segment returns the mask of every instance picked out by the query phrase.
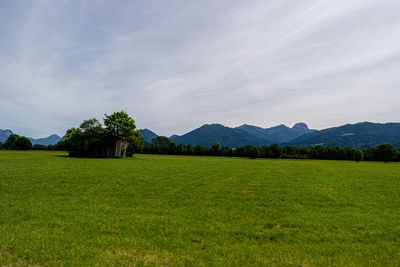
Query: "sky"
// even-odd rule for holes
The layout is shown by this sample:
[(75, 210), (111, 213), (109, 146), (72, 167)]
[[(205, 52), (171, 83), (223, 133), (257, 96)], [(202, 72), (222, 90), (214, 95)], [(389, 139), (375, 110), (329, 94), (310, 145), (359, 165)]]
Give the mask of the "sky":
[(82, 121), (93, 117), (101, 120), (105, 113), (124, 110), (133, 117), (138, 128), (148, 128), (161, 135), (183, 134), (206, 123), (219, 123), (232, 127), (247, 124), (268, 127), (283, 124), (291, 126), (297, 122), (305, 122), (312, 128), (319, 129), (364, 121), (383, 122), (400, 122), (400, 0), (248, 0), (244, 1), (210, 0), (129, 1), (125, 0), (39, 0), (0, 0), (0, 129), (10, 129), (18, 134), (38, 138), (55, 133), (62, 136), (68, 128), (79, 126)]

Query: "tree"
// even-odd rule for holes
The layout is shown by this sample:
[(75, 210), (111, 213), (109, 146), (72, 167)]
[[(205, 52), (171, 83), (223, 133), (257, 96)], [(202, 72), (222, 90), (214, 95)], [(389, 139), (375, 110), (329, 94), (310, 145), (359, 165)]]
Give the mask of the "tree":
[(181, 155), (184, 155), (186, 152), (186, 147), (183, 143), (179, 143), (176, 149), (177, 153)]
[(97, 119), (93, 118), (92, 119), (84, 120), (82, 124), (81, 122), (80, 129), (84, 132), (90, 134), (94, 134), (102, 130), (102, 128), (101, 124)]
[(14, 150), (28, 150), (32, 148), (32, 144), (30, 140), (28, 138), (19, 136), (14, 134), (9, 136), (4, 145), (4, 148)]
[(185, 149), (186, 155), (194, 155), (195, 152), (194, 149), (193, 145), (189, 144), (187, 145), (186, 146), (186, 151)]
[(15, 146), (17, 141), (19, 137), (18, 135), (13, 134), (9, 136), (4, 144), (4, 148), (7, 149), (15, 149)]
[(132, 156), (135, 152), (139, 152), (139, 153), (143, 152), (145, 142), (143, 138), (139, 135), (140, 136), (130, 136), (128, 139), (129, 144), (127, 150), (127, 156)]
[(397, 159), (397, 154), (398, 152), (395, 147), (391, 144), (382, 144), (377, 147), (376, 152), (375, 151), (376, 157), (375, 155), (376, 160), (381, 161), (387, 162), (394, 161)]
[(68, 129), (63, 137), (64, 143), (66, 150), (70, 152), (70, 156), (83, 156), (85, 140), (84, 141), (84, 136), (82, 130), (79, 128), (71, 128), (69, 129)]
[(370, 161), (376, 160), (375, 155), (376, 157), (376, 151), (377, 149), (375, 147), (371, 147), (367, 149), (364, 152), (364, 159)]
[(47, 150), (48, 148), (47, 146), (40, 144), (36, 144), (32, 146), (32, 150)]
[(272, 157), (275, 158), (281, 158), (282, 152), (282, 150), (279, 145), (275, 143), (276, 144), (271, 145), (270, 148), (272, 153)]
[(208, 148), (203, 146), (199, 144), (195, 146), (194, 149), (194, 154), (197, 155), (204, 156), (202, 155), (207, 155), (208, 149)]
[(221, 151), (222, 149), (222, 155), (225, 156), (232, 156), (232, 149), (228, 146), (222, 146)]
[(282, 155), (283, 153), (284, 157), (289, 158), (293, 158), (296, 152), (296, 149), (292, 146), (285, 146), (282, 150)]
[(108, 128), (103, 128), (100, 122), (94, 118), (86, 120), (81, 123), (79, 128), (72, 128), (67, 131), (63, 138), (64, 142), (59, 145), (69, 151), (70, 156), (106, 157), (125, 157), (127, 154), (132, 155), (135, 150), (141, 151), (144, 147), (144, 143), (137, 130), (133, 118), (132, 120), (126, 112), (122, 111), (120, 112), (116, 112), (110, 115), (105, 114), (104, 125)]
[(166, 154), (174, 154), (176, 151), (176, 144), (168, 138), (164, 136), (159, 136), (157, 137), (152, 139), (152, 143), (154, 146), (157, 152), (157, 153)]
[(364, 155), (363, 151), (359, 150), (355, 150), (353, 154), (354, 160), (357, 162), (361, 161), (362, 160), (363, 160)]
[(259, 147), (255, 146), (250, 146), (252, 147), (248, 150), (248, 154), (251, 159), (255, 159), (259, 157), (260, 155), (260, 151)]
[(220, 143), (216, 142), (215, 141), (212, 145), (211, 150), (212, 150), (212, 154), (215, 155), (220, 155), (221, 153), (221, 148)]
[(134, 121), (125, 111), (121, 111), (119, 112), (114, 112), (113, 114), (109, 115), (105, 114), (104, 123), (104, 124), (109, 131), (114, 135), (123, 140), (124, 140), (130, 136), (135, 135), (136, 130), (136, 126)]
[(28, 150), (32, 148), (32, 144), (30, 140), (28, 138), (24, 137), (19, 137), (16, 142), (15, 147), (14, 149), (19, 150)]
[(116, 112), (110, 115), (105, 114), (104, 124), (109, 132), (118, 139), (116, 142), (116, 150), (115, 156), (126, 156), (126, 152), (129, 145), (128, 138), (134, 136), (139, 136), (139, 132), (136, 127), (134, 120), (124, 111)]

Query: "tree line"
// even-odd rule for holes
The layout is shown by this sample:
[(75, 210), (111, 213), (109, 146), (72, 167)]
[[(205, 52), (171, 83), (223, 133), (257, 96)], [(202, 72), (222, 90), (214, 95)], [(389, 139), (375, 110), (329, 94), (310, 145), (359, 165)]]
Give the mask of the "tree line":
[[(127, 148), (127, 156), (131, 156), (135, 153), (152, 154), (179, 155), (214, 156), (241, 157), (257, 158), (306, 159), (341, 160), (366, 161), (373, 161), (396, 162), (400, 161), (400, 153), (392, 144), (383, 144), (363, 150), (349, 148), (335, 147), (327, 147), (319, 145), (311, 147), (297, 147), (289, 146), (281, 147), (277, 144), (261, 147), (249, 145), (233, 148), (226, 146), (222, 146), (216, 142), (210, 147), (200, 145), (182, 144), (177, 144), (166, 137), (161, 136), (154, 138), (151, 143), (146, 142), (139, 136), (129, 137), (129, 144)], [(0, 141), (0, 149), (19, 150), (46, 150), (69, 151), (71, 156), (97, 156), (92, 154), (96, 147), (102, 146), (102, 142), (109, 143), (110, 141), (100, 134), (94, 132), (78, 130), (78, 128), (71, 128), (64, 137), (67, 139), (59, 141), (56, 145), (42, 145), (38, 144), (32, 145), (28, 138), (15, 135), (11, 135), (3, 145)], [(116, 139), (111, 139), (113, 145)]]
[(62, 140), (55, 145), (50, 145), (46, 146), (37, 144), (33, 145), (28, 138), (16, 135), (10, 135), (4, 144), (0, 143), (0, 149), (19, 150), (53, 150), (68, 151), (70, 156), (103, 157), (110, 157), (131, 156), (135, 153), (154, 154), (187, 155), (210, 156), (245, 157), (254, 158), (314, 159), (336, 160), (373, 161), (400, 161), (400, 153), (392, 144), (382, 144), (376, 147), (372, 147), (364, 150), (338, 147), (327, 147), (319, 145), (311, 147), (299, 147), (287, 146), (281, 147), (277, 144), (266, 146), (256, 146), (248, 145), (234, 148), (227, 146), (222, 146), (216, 142), (210, 147), (200, 145), (182, 144), (184, 143), (177, 144), (166, 137), (160, 136), (152, 139), (151, 143), (145, 142), (136, 128), (134, 120), (125, 112), (121, 111), (109, 115), (105, 114), (104, 122), (104, 126), (96, 119), (90, 119), (83, 121), (79, 127), (68, 129)]
[(338, 147), (327, 147), (319, 145), (311, 147), (299, 147), (287, 146), (281, 147), (277, 144), (266, 146), (255, 146), (249, 145), (233, 148), (226, 146), (222, 146), (216, 142), (210, 147), (199, 145), (186, 145), (182, 143), (178, 144), (163, 136), (156, 137), (158, 138), (153, 138), (151, 143), (146, 142), (136, 143), (135, 152), (147, 154), (160, 154), (183, 155), (216, 156), (241, 157), (258, 158), (272, 158), (295, 159), (321, 159), (328, 160), (381, 161), (389, 162), (400, 161), (400, 153), (392, 144), (382, 144), (377, 147), (372, 147), (364, 150)]
[(65, 148), (64, 141), (62, 140), (56, 144), (54, 145), (32, 144), (32, 143), (28, 138), (14, 134), (11, 134), (4, 143), (0, 143), (0, 150), (57, 150), (61, 151), (66, 149)]

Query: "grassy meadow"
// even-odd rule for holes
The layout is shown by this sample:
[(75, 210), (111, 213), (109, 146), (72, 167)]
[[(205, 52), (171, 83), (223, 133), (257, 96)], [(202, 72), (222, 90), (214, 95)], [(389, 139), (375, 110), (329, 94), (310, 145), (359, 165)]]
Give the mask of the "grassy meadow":
[(293, 265), (297, 266), (334, 265), (400, 266), (400, 163), (300, 160), (287, 160), (149, 155), (137, 155), (133, 158), (111, 159), (68, 158), (64, 152), (28, 152), (0, 151), (0, 266), (51, 265), (97, 265), (101, 266), (120, 265), (235, 265)]

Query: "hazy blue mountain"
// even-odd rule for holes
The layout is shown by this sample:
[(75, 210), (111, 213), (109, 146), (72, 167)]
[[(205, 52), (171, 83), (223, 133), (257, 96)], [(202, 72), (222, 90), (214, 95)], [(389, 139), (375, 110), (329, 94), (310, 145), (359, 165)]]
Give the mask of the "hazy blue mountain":
[(146, 142), (151, 143), (152, 139), (157, 137), (159, 136), (150, 130), (148, 129), (142, 129), (140, 133), (143, 138)]
[[(32, 144), (53, 145), (57, 144), (61, 139), (62, 138), (55, 134), (45, 138), (37, 138), (39, 139), (30, 138), (28, 137)], [(1, 130), (0, 128), (0, 142), (4, 143), (11, 134), (16, 134), (9, 130)]]
[(277, 126), (269, 128), (263, 128), (251, 125), (244, 124), (236, 128), (245, 131), (253, 135), (266, 139), (270, 140), (275, 143), (285, 143), (295, 139), (303, 135), (317, 131), (315, 130), (310, 130), (305, 123), (297, 123), (291, 128), (290, 128), (282, 124), (282, 125)]
[(7, 140), (10, 135), (15, 134), (10, 130), (8, 129), (4, 130), (0, 129), (0, 142), (3, 143)]
[(342, 125), (344, 126), (330, 128), (304, 135), (285, 144), (285, 145), (302, 146), (309, 146), (320, 145), (333, 147), (334, 146), (358, 148), (362, 149), (378, 145), (384, 143), (390, 143), (399, 146), (400, 142), (400, 123), (380, 123), (362, 122), (362, 123)]
[[(316, 145), (348, 147), (364, 149), (365, 148), (376, 146), (383, 143), (390, 143), (400, 149), (400, 123), (379, 123), (364, 122), (355, 124), (349, 124), (317, 131), (309, 129), (307, 125), (303, 123), (298, 123), (291, 128), (281, 125), (269, 128), (263, 128), (246, 124), (235, 128), (231, 128), (218, 124), (207, 124), (181, 136), (174, 135), (169, 138), (177, 144), (181, 142), (186, 144), (211, 146), (215, 142), (232, 147), (243, 146), (247, 144), (254, 145), (269, 145), (276, 142), (282, 146), (287, 145), (298, 146), (312, 146)], [(29, 138), (33, 144), (53, 145), (60, 141), (62, 138), (55, 134), (48, 137), (35, 139)], [(147, 129), (142, 129), (141, 134), (145, 141), (150, 142), (159, 135)], [(14, 134), (11, 130), (0, 130), (0, 142), (4, 143), (7, 139), (9, 135)]]
[(179, 137), (179, 135), (173, 135), (168, 138), (171, 140), (172, 140), (177, 137)]
[(172, 136), (170, 139), (179, 145), (179, 143), (190, 144), (195, 145), (200, 144), (204, 146), (211, 146), (214, 142), (218, 142), (222, 145), (233, 147), (243, 146), (247, 144), (254, 145), (268, 145), (273, 143), (270, 140), (260, 137), (251, 134), (247, 132), (240, 129), (226, 127), (220, 124), (206, 124), (184, 135), (180, 136)]
[(34, 146), (36, 144), (45, 145), (54, 145), (58, 143), (62, 138), (59, 136), (55, 134), (49, 136), (48, 137), (35, 139), (33, 138), (28, 138)]

